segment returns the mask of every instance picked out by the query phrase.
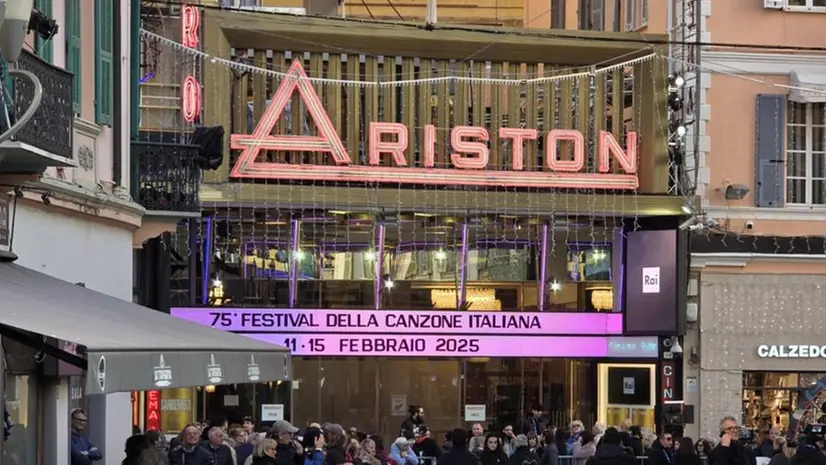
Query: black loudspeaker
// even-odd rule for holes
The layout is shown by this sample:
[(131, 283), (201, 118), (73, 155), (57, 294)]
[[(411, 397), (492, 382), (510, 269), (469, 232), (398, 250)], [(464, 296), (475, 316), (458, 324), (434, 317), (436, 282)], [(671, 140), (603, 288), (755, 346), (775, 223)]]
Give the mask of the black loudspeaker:
[(197, 164), (203, 170), (214, 170), (221, 166), (223, 161), (224, 128), (221, 126), (213, 127), (197, 127), (191, 137), (190, 144), (199, 146)]

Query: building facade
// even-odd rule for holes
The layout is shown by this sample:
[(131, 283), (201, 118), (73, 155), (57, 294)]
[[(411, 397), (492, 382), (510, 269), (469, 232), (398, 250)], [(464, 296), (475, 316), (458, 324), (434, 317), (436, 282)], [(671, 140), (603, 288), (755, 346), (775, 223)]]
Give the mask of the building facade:
[[(205, 220), (189, 222), (176, 233), (175, 254), (187, 258), (186, 270), (171, 278), (172, 313), (180, 318), (288, 346), (295, 357), (293, 383), (224, 387), (206, 386), (188, 393), (159, 391), (176, 408), (190, 406), (189, 419), (227, 412), (233, 419), (249, 415), (266, 422), (283, 416), (295, 422), (334, 421), (394, 437), (409, 405), (424, 405), (433, 430), (444, 431), (476, 418), (494, 428), (519, 421), (531, 406), (541, 406), (557, 425), (576, 419), (616, 424), (628, 419), (652, 429), (659, 423), (656, 409), (679, 395), (667, 385), (675, 379), (661, 376), (662, 342), (680, 334), (679, 302), (684, 290), (684, 237), (677, 228), (684, 201), (670, 175), (668, 123), (655, 115), (667, 113), (668, 77), (666, 62), (647, 56), (633, 35), (605, 33), (621, 45), (606, 47), (582, 40), (577, 57), (555, 32), (498, 46), (488, 33), (467, 28), (459, 37), (445, 31), (430, 34), (387, 23), (375, 23), (386, 35), (381, 44), (360, 32), (356, 22), (223, 11), (189, 5), (161, 20), (144, 19), (143, 48), (154, 54), (151, 80), (141, 83), (141, 133), (168, 131), (185, 133), (197, 124), (225, 131), (221, 166), (206, 173), (201, 191)], [(163, 104), (164, 93), (193, 78), (202, 86), (197, 112), (187, 105)], [(619, 161), (601, 165), (600, 158), (638, 149), (632, 178)], [(565, 170), (587, 174), (584, 190), (549, 180)], [(575, 145), (550, 149), (556, 130), (567, 130)], [(619, 64), (591, 76), (575, 72), (605, 61)], [(451, 151), (467, 149), (479, 156), (473, 168)], [(273, 47), (269, 37), (275, 31), (292, 38)], [(632, 184), (610, 187), (603, 183), (613, 175)], [(561, 58), (545, 64), (549, 45)], [(662, 320), (644, 311), (664, 307)], [(463, 138), (489, 140), (469, 148)], [(199, 40), (180, 35), (193, 27)], [(617, 141), (607, 153), (597, 147)], [(634, 147), (635, 136), (648, 142)], [(510, 141), (517, 132), (526, 138)]]
[(818, 2), (778, 0), (737, 6), (696, 1), (691, 39), (701, 37), (703, 42), (791, 46), (792, 50), (764, 50), (744, 48), (696, 47), (681, 58), (701, 64), (689, 83), (696, 97), (689, 156), (706, 226), (692, 237), (692, 278), (689, 287), (689, 329), (685, 341), (686, 402), (698, 412), (688, 430), (691, 436), (717, 437), (720, 417), (733, 414), (759, 436), (774, 426), (792, 437), (809, 423), (819, 421), (821, 413), (824, 359), (817, 341), (825, 296), (819, 283), (824, 273), (822, 232), (825, 225), (821, 160), (824, 141), (822, 123), (826, 99), (823, 85), (826, 68), (825, 56), (805, 49), (821, 45), (811, 34), (823, 18)]

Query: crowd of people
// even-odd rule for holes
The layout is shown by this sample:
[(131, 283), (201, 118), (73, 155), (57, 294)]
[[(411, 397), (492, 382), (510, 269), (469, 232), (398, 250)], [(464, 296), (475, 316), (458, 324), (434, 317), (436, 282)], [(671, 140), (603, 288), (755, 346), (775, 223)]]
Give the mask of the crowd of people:
[[(720, 422), (720, 438), (715, 441), (677, 437), (667, 430), (658, 434), (643, 434), (641, 428), (626, 424), (610, 427), (598, 423), (587, 429), (581, 421), (573, 421), (566, 427), (546, 426), (537, 410), (515, 429), (510, 424), (497, 431), (485, 431), (481, 424), (474, 424), (471, 429), (457, 428), (448, 432), (440, 442), (433, 437), (433, 433), (424, 423), (424, 408), (413, 406), (409, 417), (402, 423), (399, 437), (386, 446), (381, 434), (363, 434), (356, 428), (344, 429), (341, 425), (312, 423), (302, 430), (282, 419), (256, 431), (254, 420), (248, 417), (240, 424), (200, 422), (188, 425), (171, 441), (157, 431), (137, 432), (126, 441), (124, 465), (643, 465), (822, 465), (826, 465), (824, 438), (818, 434), (803, 434), (798, 445), (790, 443), (775, 429), (760, 443), (744, 440), (740, 427), (734, 417), (724, 417)], [(101, 452), (89, 442), (83, 431), (87, 417), (82, 410), (72, 411), (72, 465), (91, 465), (102, 458)]]

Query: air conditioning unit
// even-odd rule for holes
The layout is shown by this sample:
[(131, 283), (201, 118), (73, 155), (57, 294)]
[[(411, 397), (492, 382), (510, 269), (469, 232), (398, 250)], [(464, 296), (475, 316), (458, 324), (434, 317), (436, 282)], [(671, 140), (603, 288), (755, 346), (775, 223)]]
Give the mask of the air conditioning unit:
[(784, 7), (785, 0), (763, 0), (763, 7), (766, 9), (783, 9)]

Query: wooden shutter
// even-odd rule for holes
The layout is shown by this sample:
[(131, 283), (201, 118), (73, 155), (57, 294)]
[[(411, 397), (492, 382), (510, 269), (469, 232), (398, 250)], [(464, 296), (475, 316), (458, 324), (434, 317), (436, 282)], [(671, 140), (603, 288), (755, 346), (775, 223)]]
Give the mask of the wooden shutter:
[(113, 59), (112, 55), (113, 45), (112, 27), (113, 23), (113, 0), (95, 0), (96, 13), (95, 18), (96, 69), (95, 82), (95, 103), (96, 123), (103, 125), (111, 125), (112, 117), (113, 84), (112, 80), (113, 68)]
[(605, 0), (591, 0), (591, 9), (590, 13), (591, 17), (591, 30), (600, 31), (605, 30), (604, 3)]
[[(45, 61), (53, 64), (53, 38), (46, 40), (39, 37), (35, 31), (35, 49), (39, 57)], [(52, 18), (52, 0), (36, 0), (34, 4), (36, 9), (38, 9), (48, 17)]]
[(755, 199), (757, 207), (784, 207), (785, 165), (785, 149), (786, 95), (760, 94), (757, 96), (755, 120), (755, 158), (756, 186)]
[(649, 5), (649, 0), (640, 0), (640, 15), (641, 25), (648, 25)]
[(73, 89), (73, 109), (75, 114), (80, 114), (81, 110), (82, 76), (81, 45), (81, 20), (82, 16), (81, 9), (81, 0), (66, 0), (66, 6), (67, 18), (66, 20), (67, 30), (65, 35), (66, 39), (66, 69), (74, 74)]
[(635, 13), (634, 8), (635, 4), (635, 0), (625, 0), (625, 9), (624, 13), (625, 21), (625, 30), (629, 32), (635, 30)]

